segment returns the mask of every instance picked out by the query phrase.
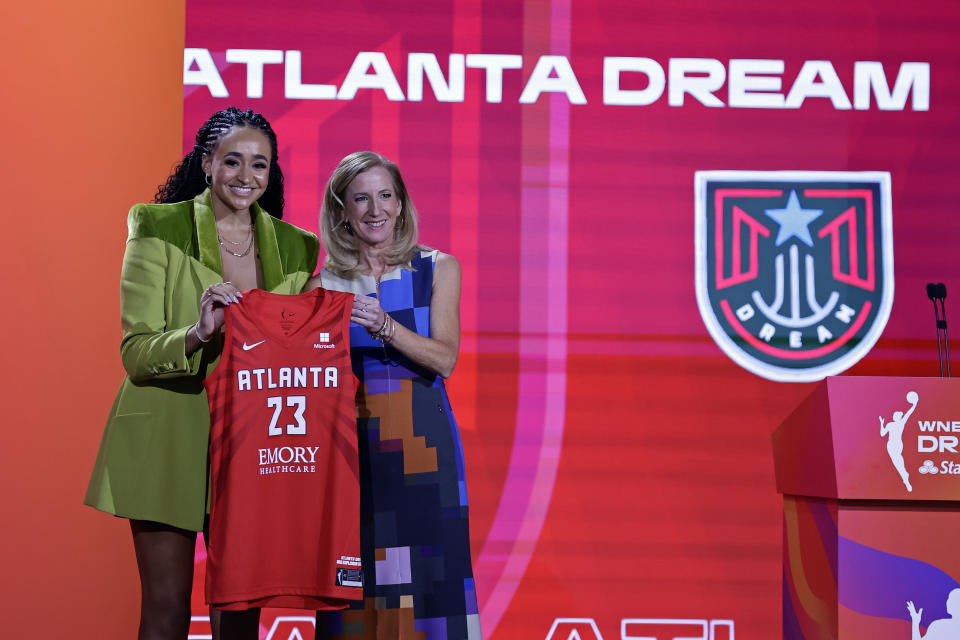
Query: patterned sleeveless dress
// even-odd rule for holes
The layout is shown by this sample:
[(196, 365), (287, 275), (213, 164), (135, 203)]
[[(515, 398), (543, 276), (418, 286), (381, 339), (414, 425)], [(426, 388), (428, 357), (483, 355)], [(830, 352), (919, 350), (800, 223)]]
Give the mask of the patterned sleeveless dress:
[[(462, 447), (456, 424), (441, 377), (420, 367), (392, 348), (372, 339), (362, 326), (350, 324), (352, 367), (359, 380), (357, 421), (360, 457), (362, 562), (364, 577), (364, 600), (343, 611), (318, 611), (316, 639), (353, 638), (420, 640), (481, 640), (479, 617), (470, 554), (467, 498)], [(430, 335), (430, 306), (437, 251), (420, 251), (412, 262), (413, 272), (398, 267), (380, 278), (379, 291), (381, 306), (397, 322), (425, 337)], [(346, 280), (324, 270), (321, 283), (325, 288), (377, 297), (377, 282), (369, 275)]]

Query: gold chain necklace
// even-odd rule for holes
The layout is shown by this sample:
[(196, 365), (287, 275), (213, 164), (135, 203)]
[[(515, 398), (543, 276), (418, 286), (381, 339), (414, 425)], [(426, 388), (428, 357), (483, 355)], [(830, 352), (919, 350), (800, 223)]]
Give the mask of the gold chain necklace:
[[(220, 233), (219, 228), (217, 230), (219, 245), (221, 248), (234, 257), (241, 258), (249, 254), (254, 244), (254, 240), (253, 225), (251, 225), (249, 235), (248, 244), (245, 250), (241, 253), (236, 253), (227, 247)], [(226, 241), (234, 245), (240, 245), (244, 241), (238, 242)]]
[[(237, 246), (241, 246), (248, 242), (249, 238), (242, 241), (237, 242), (231, 241), (228, 239), (224, 240), (219, 234), (219, 226), (218, 228), (218, 237), (222, 242), (224, 241), (232, 245)], [(253, 224), (248, 225), (248, 233), (252, 233), (253, 228)]]

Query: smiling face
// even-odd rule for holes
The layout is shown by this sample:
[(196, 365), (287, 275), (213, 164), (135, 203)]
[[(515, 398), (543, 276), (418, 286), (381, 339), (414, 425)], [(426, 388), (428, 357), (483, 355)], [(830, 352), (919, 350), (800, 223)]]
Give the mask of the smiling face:
[(397, 194), (391, 174), (382, 166), (376, 166), (357, 175), (346, 188), (343, 199), (345, 220), (350, 226), (355, 236), (363, 243), (374, 248), (388, 248), (393, 240), (396, 221), (401, 212), (402, 204)]
[(215, 212), (234, 213), (245, 211), (263, 195), (268, 183), (271, 152), (269, 138), (259, 130), (247, 127), (233, 127), (219, 139), (212, 153), (204, 154), (201, 167), (210, 178), (213, 208)]

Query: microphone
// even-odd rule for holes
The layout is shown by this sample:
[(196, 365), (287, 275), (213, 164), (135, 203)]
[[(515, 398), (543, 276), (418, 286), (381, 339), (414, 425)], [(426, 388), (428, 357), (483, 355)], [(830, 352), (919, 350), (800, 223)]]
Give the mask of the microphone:
[(949, 346), (947, 331), (947, 325), (945, 311), (945, 299), (947, 295), (946, 287), (944, 283), (938, 283), (937, 288), (937, 293), (940, 301), (942, 324), (945, 358), (947, 369), (947, 377), (951, 377), (950, 367)]
[(944, 378), (944, 360), (946, 360), (947, 377), (951, 377), (949, 355), (949, 346), (947, 332), (947, 325), (945, 315), (945, 309), (946, 287), (944, 283), (929, 283), (925, 286), (928, 297), (932, 302), (934, 307), (938, 344), (938, 360), (940, 367), (940, 376)]

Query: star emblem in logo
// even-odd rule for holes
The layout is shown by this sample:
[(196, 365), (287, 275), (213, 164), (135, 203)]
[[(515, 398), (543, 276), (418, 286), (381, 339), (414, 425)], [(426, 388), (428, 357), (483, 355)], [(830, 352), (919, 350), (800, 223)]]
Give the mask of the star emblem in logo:
[(779, 231), (774, 246), (780, 246), (792, 237), (796, 237), (811, 248), (814, 244), (809, 229), (809, 224), (822, 215), (823, 211), (816, 209), (803, 209), (800, 205), (796, 191), (792, 189), (785, 209), (766, 209), (765, 213), (780, 225)]

